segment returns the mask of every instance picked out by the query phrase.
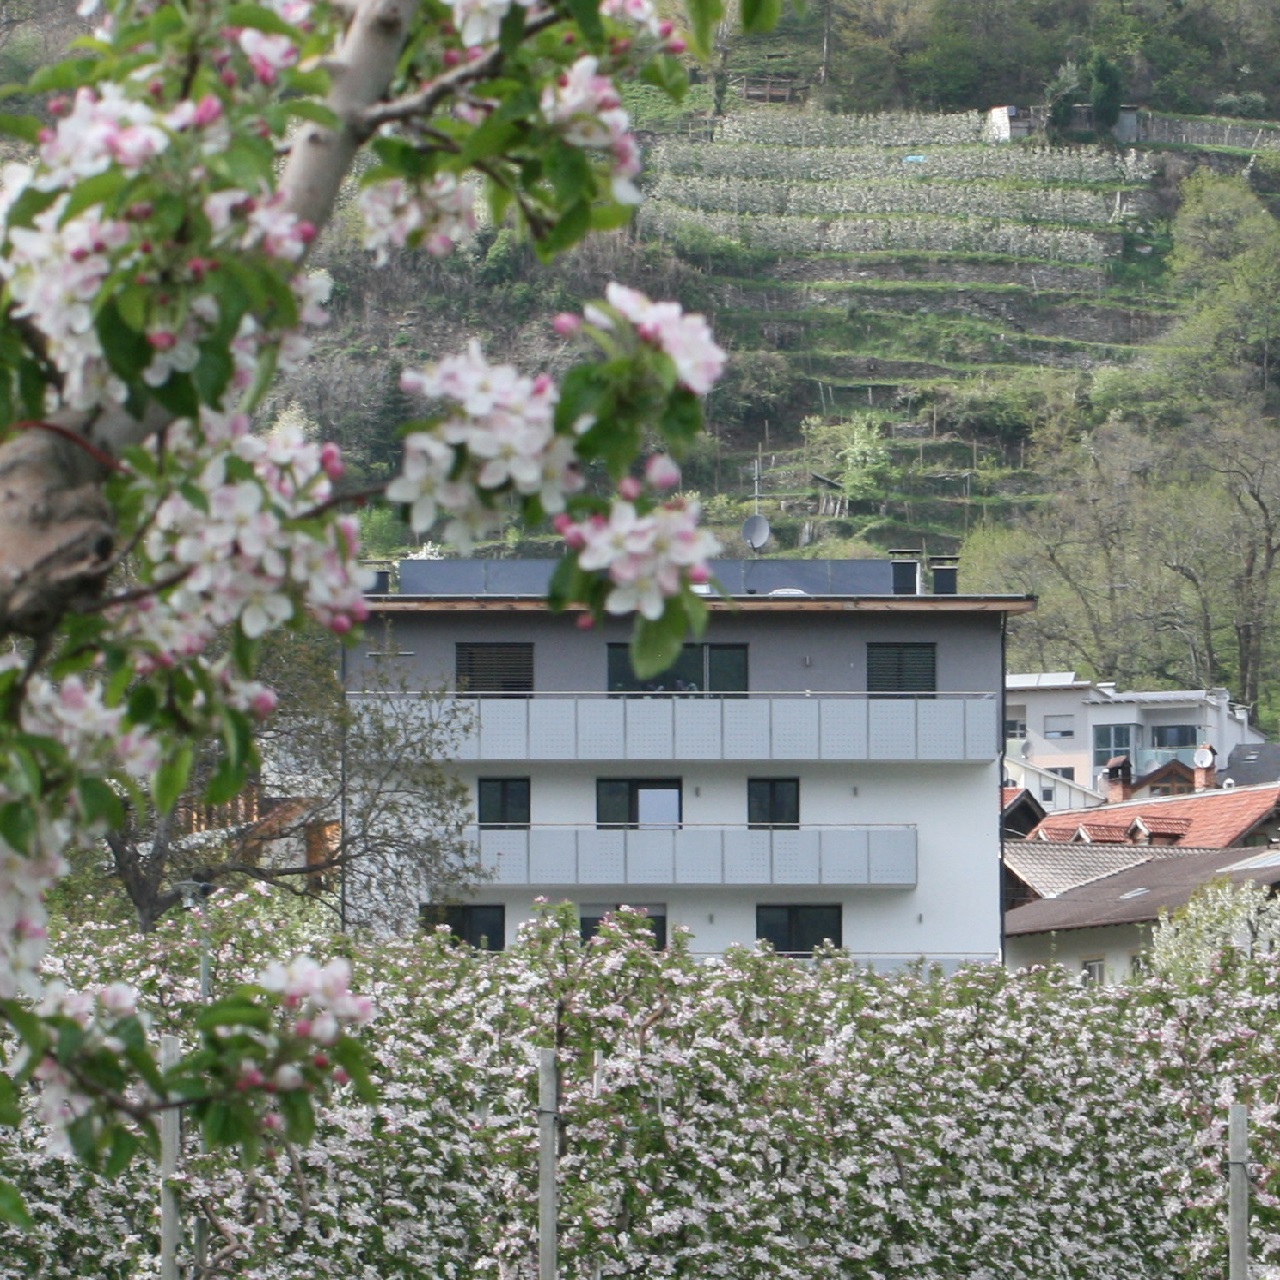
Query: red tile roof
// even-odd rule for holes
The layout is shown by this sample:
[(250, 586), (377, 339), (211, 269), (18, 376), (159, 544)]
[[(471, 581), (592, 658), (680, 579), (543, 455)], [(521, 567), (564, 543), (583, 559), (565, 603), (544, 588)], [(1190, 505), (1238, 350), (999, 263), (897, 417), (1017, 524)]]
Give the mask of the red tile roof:
[(1142, 834), (1133, 830), (1134, 820), (1140, 818), (1150, 833), (1176, 837), (1177, 844), (1202, 848), (1225, 848), (1240, 843), (1280, 810), (1280, 784), (1273, 783), (1250, 787), (1210, 790), (1190, 795), (1145, 798), (1084, 810), (1051, 812), (1035, 829), (1029, 838), (1053, 841), (1070, 841), (1081, 830), (1095, 842), (1136, 842)]

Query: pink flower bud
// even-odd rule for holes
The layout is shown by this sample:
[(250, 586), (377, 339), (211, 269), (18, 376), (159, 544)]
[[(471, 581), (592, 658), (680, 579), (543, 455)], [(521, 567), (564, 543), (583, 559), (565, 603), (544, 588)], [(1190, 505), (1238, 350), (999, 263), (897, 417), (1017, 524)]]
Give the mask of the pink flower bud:
[(680, 483), (681, 477), (680, 468), (669, 455), (662, 453), (651, 456), (646, 463), (645, 474), (648, 485), (657, 490), (666, 490), (674, 488)]
[(311, 1023), (309, 1019), (303, 1018), (299, 1018), (295, 1024), (295, 1031), (300, 1037), (309, 1038), (311, 1034)]
[(275, 710), (278, 701), (277, 696), (273, 690), (265, 688), (258, 691), (254, 696), (251, 702), (251, 710), (257, 718), (264, 719), (271, 715)]
[(552, 322), (554, 331), (561, 337), (567, 338), (577, 333), (581, 327), (582, 323), (581, 317), (572, 313), (564, 312), (557, 315)]
[(643, 487), (640, 481), (634, 477), (626, 476), (618, 483), (618, 493), (620, 497), (629, 502), (635, 501), (643, 491)]
[(224, 111), (221, 101), (213, 94), (206, 94), (196, 106), (193, 121), (198, 128), (212, 123), (219, 119)]
[(592, 615), (588, 613), (582, 613), (577, 616), (575, 620), (575, 626), (582, 631), (591, 630), (594, 626), (594, 619)]
[(664, 40), (671, 36), (674, 30), (674, 23), (669, 20), (663, 20), (659, 23), (658, 30), (658, 34)]
[(238, 78), (236, 72), (230, 68), (223, 70), (220, 77), (221, 81), (226, 87), (231, 88), (236, 86), (238, 82)]
[(457, 66), (461, 61), (461, 54), (456, 48), (448, 48), (443, 51), (442, 59), (443, 65), (447, 68), (451, 68)]
[(177, 339), (171, 331), (155, 331), (147, 334), (147, 342), (154, 349), (158, 351), (166, 351), (171, 349), (176, 345)]
[(336, 635), (346, 635), (352, 628), (352, 621), (350, 617), (342, 614), (337, 614), (331, 619), (328, 624), (329, 629)]
[(698, 563), (691, 566), (688, 571), (688, 578), (691, 584), (704, 584), (710, 580), (710, 572), (705, 564)]
[(335, 442), (327, 442), (322, 445), (320, 452), (320, 465), (325, 474), (335, 480), (340, 478), (345, 470), (340, 448)]
[(686, 42), (680, 38), (675, 38), (666, 43), (665, 50), (668, 54), (677, 55), (684, 53), (687, 48)]
[(323, 1070), (329, 1066), (330, 1059), (324, 1052), (318, 1052), (313, 1055), (312, 1061), (314, 1066), (318, 1069)]
[(334, 1082), (340, 1085), (344, 1085), (349, 1082), (350, 1078), (348, 1074), (343, 1068), (339, 1067), (334, 1070), (333, 1075)]
[(283, 1122), (281, 1117), (275, 1113), (270, 1113), (263, 1117), (262, 1124), (264, 1129), (270, 1132), (280, 1132), (283, 1128)]

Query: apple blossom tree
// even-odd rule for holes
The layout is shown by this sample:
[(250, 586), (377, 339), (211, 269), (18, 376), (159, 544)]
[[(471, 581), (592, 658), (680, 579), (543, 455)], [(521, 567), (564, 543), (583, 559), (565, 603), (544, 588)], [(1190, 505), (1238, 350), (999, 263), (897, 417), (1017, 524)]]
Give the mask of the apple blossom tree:
[[(496, 220), (514, 219), (547, 257), (628, 220), (641, 160), (617, 86), (632, 75), (679, 95), (683, 42), (648, 0), (176, 0), (84, 0), (96, 29), (25, 87), (48, 104), (46, 119), (6, 115), (0, 127), (30, 147), (28, 163), (5, 166), (0, 193), (0, 631), (9, 645), (0, 657), (0, 1013), (9, 1073), (0, 1075), (0, 1124), (14, 1121), (14, 1091), (33, 1079), (79, 1154), (118, 1170), (166, 1106), (193, 1108), (211, 1145), (251, 1144), (265, 1119), (304, 1135), (312, 1105), (340, 1072), (362, 1081), (361, 1051), (346, 1032), (371, 1014), (339, 968), (282, 964), (200, 1016), (197, 1042), (176, 1067), (159, 1070), (127, 992), (70, 995), (41, 986), (45, 890), (62, 872), (68, 851), (120, 824), (126, 801), (146, 793), (164, 811), (187, 785), (195, 739), (213, 734), (224, 748), (204, 795), (214, 805), (237, 793), (253, 763), (253, 725), (276, 701), (255, 671), (263, 635), (311, 617), (344, 636), (365, 617), (354, 522), (343, 488), (340, 451), (287, 431), (260, 438), (250, 424), (272, 376), (306, 359), (308, 332), (325, 321), (326, 277), (307, 271), (308, 252), (357, 168), (365, 246), (380, 258), (406, 247), (442, 255), (470, 231), (478, 203)], [(582, 620), (636, 610), (636, 669), (659, 670), (703, 614), (695, 592), (715, 543), (697, 527), (697, 506), (674, 496), (677, 459), (701, 425), (701, 401), (724, 363), (703, 319), (614, 284), (603, 301), (556, 323), (584, 357), (560, 382), (489, 360), (477, 346), (405, 378), (423, 413), (406, 427), (404, 465), (384, 495), (460, 550), (497, 524), (505, 504), (530, 521), (553, 517), (567, 544), (550, 600)], [(691, 0), (691, 41), (706, 50), (719, 0)], [(747, 28), (771, 24), (777, 0), (743, 5)], [(610, 496), (585, 491), (587, 463), (611, 477)], [(0, 1186), (0, 1214), (22, 1217), (17, 1193)], [(662, 452), (637, 469), (642, 440), (657, 434)]]

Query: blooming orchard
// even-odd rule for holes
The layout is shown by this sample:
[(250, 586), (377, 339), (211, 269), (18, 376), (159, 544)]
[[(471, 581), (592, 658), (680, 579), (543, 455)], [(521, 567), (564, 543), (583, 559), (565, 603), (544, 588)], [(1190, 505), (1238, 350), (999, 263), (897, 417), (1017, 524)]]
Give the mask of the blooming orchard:
[[(995, 1276), (1010, 1280), (1218, 1280), (1225, 1275), (1225, 1115), (1232, 1100), (1251, 1106), (1252, 1258), (1259, 1265), (1280, 1261), (1276, 1176), (1280, 1146), (1274, 1083), (1280, 1035), (1274, 1015), (1277, 958), (1226, 958), (1200, 983), (1083, 989), (1063, 970), (1013, 976), (991, 965), (946, 977), (928, 973), (870, 974), (838, 955), (813, 964), (742, 950), (711, 963), (693, 958), (682, 935), (663, 953), (651, 947), (642, 916), (624, 912), (584, 946), (575, 915), (551, 914), (502, 955), (477, 953), (430, 934), (353, 955), (358, 982), (373, 989), (381, 1012), (372, 1034), (379, 1099), (371, 1108), (340, 1101), (321, 1109), (315, 1143), (295, 1154), (269, 1137), (253, 1172), (190, 1146), (180, 1189), (189, 1219), (205, 1212), (225, 1272), (257, 1280), (302, 1276), (517, 1276), (531, 1274), (536, 1246), (537, 1048), (556, 1044), (562, 1076), (559, 1180), (562, 1274), (569, 1279), (617, 1276), (926, 1280)], [(0, 1278), (151, 1275), (156, 1223), (144, 1182), (112, 1183), (42, 1154), (39, 1118), (29, 1115), (7, 1167), (33, 1206), (34, 1230), (0, 1237)], [(70, 984), (116, 971), (139, 989), (158, 1024), (181, 1031), (196, 995), (190, 924), (171, 919), (158, 938), (121, 941), (107, 928), (94, 929), (95, 961), (57, 947), (51, 962)], [(214, 985), (253, 971), (279, 941), (259, 909), (214, 903)], [(303, 998), (346, 973), (316, 966), (270, 977)], [(286, 1091), (296, 1079), (260, 1060), (251, 1068)]]
[[(45, 929), (42, 897), (72, 845), (94, 841), (145, 789), (163, 813), (187, 787), (196, 737), (215, 735), (225, 750), (205, 797), (216, 804), (235, 795), (253, 762), (252, 725), (275, 701), (254, 675), (261, 636), (313, 616), (342, 636), (363, 620), (362, 579), (337, 449), (285, 432), (265, 441), (252, 433), (252, 417), (274, 373), (306, 361), (310, 334), (325, 322), (328, 278), (308, 271), (307, 257), (364, 147), (356, 208), (377, 259), (417, 247), (442, 255), (472, 231), (476, 198), (524, 227), (545, 256), (567, 249), (591, 230), (622, 226), (636, 200), (639, 153), (617, 85), (633, 75), (679, 95), (683, 42), (644, 0), (355, 0), (350, 3), (113, 0), (81, 7), (98, 25), (65, 62), (40, 70), (29, 87), (48, 107), (44, 117), (0, 116), (0, 127), (30, 145), (30, 162), (4, 168), (0, 193), (0, 634), (15, 644), (0, 664), (0, 1017), (22, 1040), (15, 1080), (40, 1075), (81, 1156), (123, 1165), (137, 1139), (157, 1107), (183, 1101), (200, 1112), (212, 1141), (253, 1144), (256, 1120), (278, 1114), (266, 1085), (321, 1072), (316, 1062), (351, 1054), (336, 1003), (253, 1048), (274, 1008), (288, 1013), (291, 989), (272, 979), (216, 1014), (203, 1046), (165, 1077), (150, 1058), (137, 1017), (114, 999), (28, 1016)], [(532, 522), (556, 515), (569, 543), (551, 597), (586, 620), (637, 608), (636, 667), (656, 671), (705, 617), (696, 592), (715, 544), (695, 528), (696, 507), (669, 496), (678, 458), (701, 425), (701, 402), (724, 363), (702, 320), (618, 287), (577, 326), (583, 359), (559, 381), (490, 363), (476, 347), (405, 378), (425, 416), (408, 426), (404, 468), (386, 495), (460, 549), (493, 527), (504, 503)], [(692, 38), (705, 51), (720, 5), (696, 0)], [(664, 452), (642, 480), (631, 475), (642, 443), (656, 435)], [(309, 1102), (282, 1113), (295, 1137), (309, 1129)], [(588, 466), (607, 477), (611, 494), (590, 494), (581, 479)], [(12, 1115), (10, 1076), (0, 1075), (0, 1123)], [(0, 1216), (22, 1212), (0, 1181)], [(311, 1054), (318, 1026), (335, 1054)]]

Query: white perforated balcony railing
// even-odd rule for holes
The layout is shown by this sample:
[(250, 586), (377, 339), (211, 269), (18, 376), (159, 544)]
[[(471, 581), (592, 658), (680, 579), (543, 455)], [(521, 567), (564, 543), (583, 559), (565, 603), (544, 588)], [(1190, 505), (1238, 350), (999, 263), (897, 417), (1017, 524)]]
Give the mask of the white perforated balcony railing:
[(641, 695), (624, 696), (561, 692), (461, 699), (470, 713), (471, 731), (460, 745), (457, 760), (509, 761), (560, 760), (666, 761), (671, 760), (991, 762), (999, 753), (998, 699), (993, 693), (939, 693), (925, 696), (833, 693), (755, 693), (735, 696)]
[(911, 825), (803, 826), (797, 829), (751, 829), (740, 826), (687, 825), (664, 829), (600, 828), (593, 826), (535, 825), (526, 829), (472, 828), (468, 834), (479, 846), (482, 866), (493, 877), (487, 883), (502, 886), (529, 885), (809, 885), (914, 887), (917, 879), (917, 829)]

